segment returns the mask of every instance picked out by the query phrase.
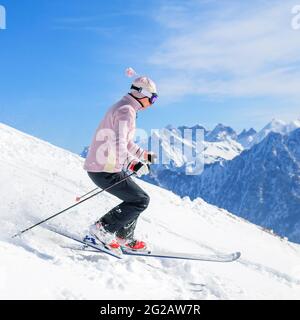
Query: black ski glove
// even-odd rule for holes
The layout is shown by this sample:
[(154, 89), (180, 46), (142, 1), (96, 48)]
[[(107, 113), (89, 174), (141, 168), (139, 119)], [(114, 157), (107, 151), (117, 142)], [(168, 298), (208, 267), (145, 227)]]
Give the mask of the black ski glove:
[(155, 153), (151, 152), (146, 152), (145, 159), (148, 163), (153, 164), (156, 162), (157, 156)]
[(134, 160), (128, 165), (128, 169), (133, 172), (135, 172), (138, 177), (142, 177), (140, 176), (145, 175), (149, 174), (150, 170), (150, 166), (149, 165), (139, 161)]

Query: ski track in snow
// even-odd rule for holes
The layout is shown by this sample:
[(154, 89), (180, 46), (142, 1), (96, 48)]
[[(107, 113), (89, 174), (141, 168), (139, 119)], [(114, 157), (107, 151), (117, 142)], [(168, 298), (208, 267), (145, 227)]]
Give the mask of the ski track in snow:
[[(203, 254), (242, 251), (242, 256), (237, 262), (225, 263), (172, 260), (144, 257), (124, 257), (122, 261), (98, 252), (83, 252), (64, 248), (76, 244), (41, 227), (37, 227), (20, 238), (12, 239), (13, 234), (59, 211), (73, 203), (76, 196), (85, 193), (95, 187), (82, 169), (83, 160), (69, 152), (0, 124), (0, 175), (2, 183), (0, 187), (1, 194), (5, 196), (0, 204), (1, 223), (0, 228), (0, 298), (5, 299), (200, 299), (300, 299), (300, 246), (281, 239), (264, 231), (260, 228), (223, 210), (206, 203), (201, 199), (191, 201), (186, 198), (182, 199), (168, 191), (141, 181), (136, 180), (151, 196), (150, 206), (142, 215), (137, 227), (137, 235), (149, 242), (151, 247), (166, 251), (199, 253)], [(54, 219), (51, 223), (59, 228), (82, 236), (86, 233), (88, 226), (108, 210), (118, 203), (117, 199), (107, 194), (103, 194), (87, 202)]]
[[(272, 277), (278, 280), (279, 281), (284, 281), (288, 284), (291, 284), (300, 285), (300, 278), (299, 280), (292, 277), (287, 274), (278, 271), (272, 268), (270, 268), (261, 264), (253, 262), (250, 262), (252, 261), (241, 258), (236, 263), (240, 263), (245, 266), (253, 269), (254, 270), (258, 270), (265, 273), (270, 277)], [(207, 249), (211, 251), (211, 253), (218, 254), (222, 253), (221, 252), (216, 250), (208, 245), (207, 245), (202, 242), (193, 240), (192, 238), (186, 237), (183, 236), (170, 230), (170, 229), (165, 226), (161, 224), (158, 225), (163, 228), (169, 233), (173, 234), (177, 236), (185, 239), (189, 241), (193, 241), (201, 247)]]

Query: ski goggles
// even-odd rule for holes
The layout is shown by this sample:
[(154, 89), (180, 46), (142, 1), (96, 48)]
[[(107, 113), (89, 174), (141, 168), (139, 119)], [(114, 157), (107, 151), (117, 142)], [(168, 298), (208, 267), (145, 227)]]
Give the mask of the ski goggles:
[(133, 84), (131, 87), (131, 89), (137, 90), (137, 91), (142, 94), (148, 98), (150, 103), (153, 104), (155, 103), (158, 98), (158, 95), (155, 93), (151, 93), (147, 90), (143, 88), (134, 86)]

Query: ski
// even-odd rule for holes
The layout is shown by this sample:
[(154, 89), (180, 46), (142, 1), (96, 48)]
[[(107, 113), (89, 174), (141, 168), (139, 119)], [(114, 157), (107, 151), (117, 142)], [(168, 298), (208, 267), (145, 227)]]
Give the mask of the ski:
[(92, 248), (86, 245), (81, 245), (77, 244), (79, 245), (73, 244), (75, 245), (62, 245), (61, 247), (64, 249), (68, 249), (74, 251), (79, 251), (95, 253), (99, 253), (99, 250), (95, 249)]
[(84, 245), (94, 249), (98, 252), (102, 252), (112, 256), (119, 259), (122, 259), (122, 252), (118, 253), (117, 253), (115, 249), (111, 250), (105, 247), (101, 244), (96, 242), (94, 238), (85, 236), (84, 240), (77, 236), (65, 231), (61, 231), (56, 228), (48, 225), (43, 227), (52, 232), (62, 236), (80, 243)]
[(228, 254), (214, 254), (210, 255), (200, 254), (178, 253), (170, 253), (159, 251), (148, 251), (140, 252), (129, 250), (122, 248), (122, 251), (124, 255), (138, 256), (145, 257), (151, 257), (169, 259), (195, 260), (201, 261), (214, 262), (231, 262), (235, 261), (240, 258), (241, 254), (240, 252), (236, 252)]
[[(80, 243), (84, 246), (75, 249), (88, 252), (100, 252), (108, 254), (116, 258), (121, 259), (123, 255), (131, 256), (148, 257), (167, 259), (172, 259), (191, 260), (213, 262), (232, 262), (238, 260), (242, 254), (240, 252), (236, 252), (228, 254), (214, 254), (210, 255), (200, 254), (178, 253), (172, 252), (166, 252), (154, 250), (146, 250), (142, 252), (134, 251), (122, 247), (118, 254), (115, 249), (108, 249), (103, 245), (99, 243), (91, 236), (86, 236), (83, 240), (77, 236), (64, 231), (61, 231), (54, 227), (48, 225), (44, 227), (50, 231)], [(93, 251), (85, 249), (88, 247), (93, 248)]]
[[(213, 262), (232, 262), (238, 259), (241, 255), (239, 252), (228, 254), (204, 255), (194, 254), (171, 253), (153, 252), (147, 250), (144, 252), (139, 252), (128, 250), (122, 248), (122, 252), (124, 255), (133, 256), (152, 257), (159, 258), (172, 259), (193, 260)], [(100, 252), (96, 249), (90, 249), (86, 246), (65, 246), (64, 248), (77, 251), (90, 252), (95, 253)]]

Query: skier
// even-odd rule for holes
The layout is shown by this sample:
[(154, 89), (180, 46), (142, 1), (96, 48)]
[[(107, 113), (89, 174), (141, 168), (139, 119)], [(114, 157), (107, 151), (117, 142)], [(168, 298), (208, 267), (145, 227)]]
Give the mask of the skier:
[[(136, 173), (139, 177), (149, 173), (149, 164), (154, 163), (156, 158), (156, 154), (144, 150), (133, 142), (137, 112), (146, 109), (154, 103), (158, 97), (155, 83), (149, 77), (138, 77), (133, 81), (130, 92), (108, 110), (100, 124), (95, 134), (85, 162), (84, 167), (92, 181), (99, 187), (103, 189), (108, 187), (119, 181), (127, 176), (126, 170)], [(134, 239), (134, 232), (139, 215), (147, 208), (150, 200), (149, 195), (143, 190), (130, 177), (107, 191), (122, 200), (122, 203), (112, 209), (103, 216), (89, 228), (91, 235), (95, 237), (107, 246), (111, 248), (117, 249), (121, 246), (137, 251), (146, 249), (146, 242)]]

